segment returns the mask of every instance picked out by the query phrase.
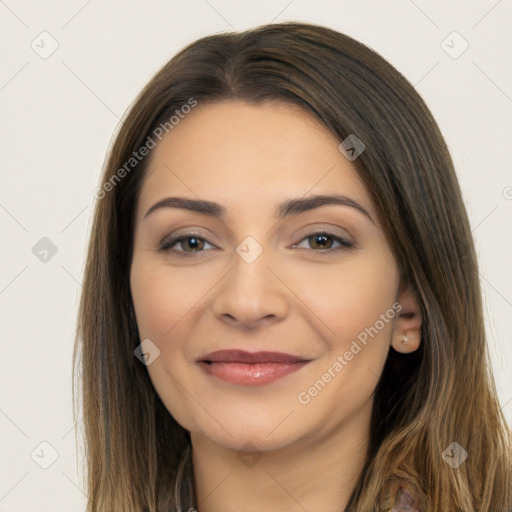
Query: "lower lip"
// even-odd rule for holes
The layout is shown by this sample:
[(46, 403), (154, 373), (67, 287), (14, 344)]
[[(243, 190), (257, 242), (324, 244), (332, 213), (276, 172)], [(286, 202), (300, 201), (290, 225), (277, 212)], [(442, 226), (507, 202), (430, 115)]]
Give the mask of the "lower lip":
[(251, 364), (224, 362), (214, 362), (210, 363), (200, 362), (199, 366), (208, 374), (225, 381), (241, 385), (254, 386), (267, 384), (298, 370), (308, 363), (309, 361), (294, 363), (259, 363)]

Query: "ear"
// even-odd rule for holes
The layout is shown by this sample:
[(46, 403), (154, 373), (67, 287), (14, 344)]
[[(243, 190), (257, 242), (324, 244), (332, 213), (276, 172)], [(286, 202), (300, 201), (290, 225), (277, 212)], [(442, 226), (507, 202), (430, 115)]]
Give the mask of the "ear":
[(396, 351), (407, 354), (413, 352), (419, 348), (421, 341), (421, 336), (422, 316), (415, 293), (410, 285), (406, 284), (401, 284), (397, 300), (402, 307), (395, 320), (392, 335), (391, 344)]

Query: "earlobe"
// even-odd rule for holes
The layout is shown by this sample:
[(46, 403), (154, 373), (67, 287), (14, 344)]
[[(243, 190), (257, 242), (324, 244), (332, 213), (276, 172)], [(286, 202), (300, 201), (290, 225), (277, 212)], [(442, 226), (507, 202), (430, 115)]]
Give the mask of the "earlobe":
[(401, 287), (398, 299), (398, 303), (403, 307), (395, 321), (392, 335), (391, 344), (396, 351), (403, 353), (409, 353), (413, 352), (419, 348), (421, 341), (422, 314), (415, 294), (411, 286)]

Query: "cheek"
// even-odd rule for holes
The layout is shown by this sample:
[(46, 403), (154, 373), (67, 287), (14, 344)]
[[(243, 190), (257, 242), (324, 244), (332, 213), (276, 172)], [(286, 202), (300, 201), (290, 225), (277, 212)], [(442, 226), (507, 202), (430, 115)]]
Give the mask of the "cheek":
[(399, 284), (399, 275), (393, 260), (382, 256), (360, 254), (358, 258), (323, 270), (316, 269), (314, 276), (303, 273), (303, 299), (322, 322), (314, 325), (322, 325), (321, 330), (328, 349), (320, 364), (312, 367), (297, 398), (310, 415), (321, 417), (327, 409), (332, 413), (324, 422), (327, 427), (334, 426), (339, 419), (353, 415), (372, 395), (381, 373), (389, 350), (389, 344), (396, 312), (393, 307)]
[(184, 386), (195, 394), (193, 384), (186, 380), (192, 370), (190, 362), (184, 359), (183, 354), (188, 334), (193, 327), (198, 301), (205, 293), (187, 273), (169, 269), (166, 265), (153, 261), (145, 261), (135, 259), (131, 270), (130, 283), (136, 318), (141, 341), (149, 338), (160, 350), (160, 357), (156, 358), (153, 363), (146, 367), (155, 390), (170, 413), (186, 429), (193, 430), (198, 428), (194, 414), (194, 403), (190, 403), (187, 393), (183, 393)]
[[(330, 340), (331, 349), (342, 350), (367, 329), (371, 328), (384, 315), (389, 311), (395, 301), (398, 287), (398, 274), (394, 261), (376, 253), (366, 255), (361, 253), (350, 257), (338, 264), (318, 266), (312, 271), (305, 268), (300, 274), (300, 281), (296, 278), (298, 295), (311, 311), (321, 322), (316, 321), (314, 325), (320, 325), (326, 340)], [(379, 321), (379, 336), (383, 339), (388, 339), (393, 322), (387, 321), (383, 327)]]
[(190, 283), (180, 282), (179, 273), (169, 271), (167, 267), (156, 262), (148, 263), (134, 261), (131, 271), (130, 282), (134, 306), (141, 339), (148, 338), (156, 340), (161, 340), (173, 334), (174, 326), (180, 322), (190, 308), (195, 296), (194, 287)]

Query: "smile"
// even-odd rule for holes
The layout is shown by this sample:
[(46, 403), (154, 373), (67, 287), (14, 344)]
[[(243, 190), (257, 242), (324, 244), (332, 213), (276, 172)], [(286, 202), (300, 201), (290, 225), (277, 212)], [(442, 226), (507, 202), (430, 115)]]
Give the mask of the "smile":
[(238, 350), (223, 350), (208, 354), (199, 360), (197, 362), (203, 372), (210, 376), (239, 385), (254, 386), (268, 384), (298, 370), (307, 364), (311, 360), (305, 360), (299, 357), (283, 353), (265, 352), (250, 353)]

